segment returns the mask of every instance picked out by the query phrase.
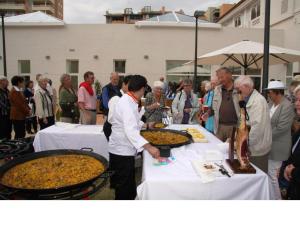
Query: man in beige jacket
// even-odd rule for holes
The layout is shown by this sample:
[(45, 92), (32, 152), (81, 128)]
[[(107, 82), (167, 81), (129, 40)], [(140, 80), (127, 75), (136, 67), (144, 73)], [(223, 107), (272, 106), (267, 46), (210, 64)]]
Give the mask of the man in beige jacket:
[(217, 137), (224, 142), (231, 137), (233, 129), (237, 124), (239, 116), (238, 94), (236, 90), (234, 89), (234, 85), (231, 71), (227, 67), (223, 67), (216, 71), (216, 72), (220, 85), (214, 89), (214, 94), (212, 106), (212, 110), (208, 113), (209, 115), (204, 116), (203, 119), (206, 120), (208, 116), (214, 115), (214, 132)]
[(248, 76), (242, 75), (234, 81), (235, 87), (241, 94), (246, 104), (246, 108), (249, 118), (246, 125), (250, 125), (249, 140), (249, 147), (251, 155), (250, 157), (250, 161), (266, 173), (267, 173), (268, 169), (268, 153), (270, 152), (272, 143), (272, 131), (270, 117), (269, 107), (266, 100), (259, 92), (254, 89), (254, 85), (253, 80)]

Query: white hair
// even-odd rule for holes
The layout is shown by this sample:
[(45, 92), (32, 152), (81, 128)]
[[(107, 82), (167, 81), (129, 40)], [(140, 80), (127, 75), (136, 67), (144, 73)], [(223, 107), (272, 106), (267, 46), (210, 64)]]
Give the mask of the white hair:
[(44, 75), (40, 75), (38, 79), (38, 81), (39, 83), (45, 80), (49, 81), (48, 80), (48, 78)]
[(298, 85), (294, 90), (294, 95), (296, 95), (300, 90), (300, 85)]
[(211, 84), (211, 82), (207, 82), (206, 84), (205, 82), (205, 89), (206, 91), (210, 91), (212, 89)]
[(154, 89), (156, 87), (163, 88), (164, 87), (164, 83), (161, 81), (155, 81), (153, 84)]
[(254, 83), (252, 79), (251, 78), (251, 77), (244, 75), (242, 75), (238, 77), (234, 82), (234, 86), (237, 87), (241, 85), (247, 86), (251, 88), (254, 88)]

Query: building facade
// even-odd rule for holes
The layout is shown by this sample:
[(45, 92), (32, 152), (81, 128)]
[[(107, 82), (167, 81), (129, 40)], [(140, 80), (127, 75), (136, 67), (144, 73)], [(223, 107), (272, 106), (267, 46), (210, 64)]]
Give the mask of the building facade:
[(63, 0), (1, 0), (0, 3), (0, 11), (1, 13), (5, 13), (5, 16), (13, 16), (28, 13), (39, 11), (43, 12), (49, 15), (56, 17), (60, 19), (63, 19)]
[[(171, 22), (140, 21), (144, 23), (130, 24), (65, 24), (58, 20), (57, 24), (31, 25), (22, 23), (7, 23), (6, 30), (7, 70), (9, 79), (14, 75), (19, 74), (33, 80), (38, 73), (45, 73), (52, 79), (55, 87), (59, 88), (59, 78), (64, 73), (71, 73), (74, 84), (77, 84), (83, 80), (83, 73), (89, 70), (93, 71), (102, 85), (109, 83), (109, 76), (112, 71), (116, 71), (122, 74), (141, 74), (146, 76), (150, 85), (161, 76), (166, 76), (168, 80), (177, 80), (185, 76), (193, 76), (192, 68), (189, 75), (186, 71), (180, 71), (178, 67), (186, 62), (194, 59), (194, 53), (195, 29), (192, 22)], [(217, 24), (203, 23), (199, 23), (198, 50), (198, 56), (202, 55), (248, 38), (255, 41), (263, 42), (263, 29), (252, 29), (242, 28), (238, 30), (232, 27), (222, 27)], [(271, 43), (275, 45), (284, 46), (284, 31), (273, 29)], [(203, 74), (199, 74), (201, 79), (209, 79), (214, 70), (209, 68), (203, 68)], [(0, 57), (0, 74), (3, 75), (3, 58)], [(2, 45), (0, 45), (0, 55), (2, 55)]]
[[(300, 50), (299, 39), (300, 41), (300, 0), (277, 0), (275, 1), (271, 1), (270, 16), (270, 24), (271, 30), (279, 29), (284, 31), (284, 35), (283, 46), (291, 49)], [(248, 28), (263, 29), (265, 20), (264, 16), (265, 14), (265, 0), (241, 0), (230, 10), (219, 19), (218, 23), (225, 27)], [(284, 69), (282, 66), (272, 66), (272, 72), (276, 73), (278, 70), (287, 75), (285, 82), (289, 83), (293, 76), (300, 74), (300, 63), (296, 62), (296, 63), (287, 64)], [(273, 38), (271, 35), (271, 39)]]
[(154, 9), (153, 11), (151, 6), (145, 6), (138, 12), (134, 12), (132, 8), (125, 8), (123, 12), (121, 13), (112, 13), (108, 11), (107, 10), (105, 15), (106, 19), (106, 23), (109, 24), (116, 24), (114, 23), (123, 24), (133, 24), (138, 21), (145, 20), (149, 19), (153, 17), (163, 15), (170, 12), (166, 11), (164, 6), (159, 10), (155, 11)]

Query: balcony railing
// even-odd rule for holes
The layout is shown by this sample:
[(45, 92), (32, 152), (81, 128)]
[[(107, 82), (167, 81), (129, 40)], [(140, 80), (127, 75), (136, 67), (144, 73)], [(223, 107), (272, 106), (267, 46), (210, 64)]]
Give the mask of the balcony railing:
[(54, 9), (53, 6), (49, 5), (48, 5), (33, 5), (32, 10), (35, 11), (49, 11), (53, 13), (54, 15), (55, 11)]
[(5, 3), (1, 3), (1, 10), (25, 10), (25, 5), (23, 4)]

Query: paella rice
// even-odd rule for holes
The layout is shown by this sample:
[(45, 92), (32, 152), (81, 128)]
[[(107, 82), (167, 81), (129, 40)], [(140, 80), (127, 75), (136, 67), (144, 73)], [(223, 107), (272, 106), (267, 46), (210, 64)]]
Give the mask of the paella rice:
[(187, 142), (189, 139), (189, 138), (181, 134), (165, 131), (145, 131), (140, 134), (146, 139), (146, 140), (155, 145), (164, 145), (179, 144)]
[(15, 188), (28, 189), (47, 189), (58, 188), (78, 184), (89, 180), (96, 177), (104, 172), (105, 169), (103, 164), (98, 160), (90, 156), (70, 154), (71, 155), (62, 155), (50, 156), (36, 159), (17, 165), (5, 172), (1, 179), (1, 183), (4, 185)]

